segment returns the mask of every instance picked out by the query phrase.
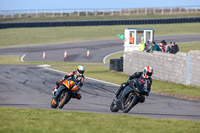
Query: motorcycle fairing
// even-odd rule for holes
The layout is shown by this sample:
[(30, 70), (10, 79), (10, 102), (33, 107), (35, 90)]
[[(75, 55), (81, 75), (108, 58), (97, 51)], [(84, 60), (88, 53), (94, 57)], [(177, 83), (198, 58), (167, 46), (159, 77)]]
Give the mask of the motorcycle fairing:
[(130, 85), (126, 87), (125, 87), (122, 93), (119, 98), (118, 98), (116, 102), (116, 107), (117, 105), (118, 109), (123, 110), (124, 109), (124, 105), (123, 101), (125, 100), (125, 96), (131, 92), (132, 91), (134, 90), (130, 87)]

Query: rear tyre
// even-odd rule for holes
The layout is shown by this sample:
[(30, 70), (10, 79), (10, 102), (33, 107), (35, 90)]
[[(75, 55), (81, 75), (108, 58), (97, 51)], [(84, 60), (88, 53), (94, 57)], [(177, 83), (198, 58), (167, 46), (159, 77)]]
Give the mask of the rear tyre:
[(58, 106), (60, 110), (61, 109), (65, 106), (64, 105), (68, 103), (71, 97), (72, 96), (70, 96), (68, 91), (64, 90), (61, 95), (60, 97), (60, 101)]
[(113, 100), (110, 106), (110, 110), (113, 112), (118, 112), (119, 110), (114, 102), (114, 100)]
[(57, 108), (58, 104), (57, 100), (54, 99), (56, 98), (52, 98), (51, 103), (51, 107), (53, 108)]
[(131, 92), (128, 94), (127, 95), (127, 96), (124, 101), (124, 103), (123, 101), (124, 107), (123, 112), (126, 113), (128, 113), (138, 102), (138, 98), (135, 93)]

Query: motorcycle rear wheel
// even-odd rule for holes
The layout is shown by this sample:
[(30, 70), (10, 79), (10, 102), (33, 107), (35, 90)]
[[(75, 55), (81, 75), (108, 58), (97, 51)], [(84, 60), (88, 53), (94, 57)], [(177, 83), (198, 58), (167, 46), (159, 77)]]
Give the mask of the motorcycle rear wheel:
[(127, 93), (127, 98), (125, 99), (123, 104), (124, 104), (123, 114), (124, 113), (128, 113), (138, 102), (138, 98), (135, 93), (131, 92), (128, 94)]
[(68, 91), (64, 90), (61, 95), (61, 97), (60, 101), (58, 105), (59, 109), (62, 109), (64, 106), (66, 104), (70, 101), (71, 97)]
[(111, 113), (112, 112), (118, 112), (119, 110), (114, 102), (114, 100), (113, 100), (110, 106)]

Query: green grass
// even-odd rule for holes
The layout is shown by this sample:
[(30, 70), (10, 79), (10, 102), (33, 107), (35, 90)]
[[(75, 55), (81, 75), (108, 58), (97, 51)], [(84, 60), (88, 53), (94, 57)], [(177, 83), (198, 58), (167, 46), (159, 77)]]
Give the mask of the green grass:
[(198, 121), (187, 120), (169, 119), (157, 119), (142, 117), (126, 115), (118, 115), (102, 114), (82, 112), (73, 112), (53, 110), (33, 109), (22, 109), (6, 107), (0, 107), (0, 132), (3, 133), (65, 133), (63, 132), (72, 133), (131, 133), (164, 133), (185, 133), (189, 132), (194, 133), (200, 133), (200, 122)]
[(115, 39), (119, 39), (117, 35), (118, 34), (124, 33), (124, 29), (127, 27), (144, 28), (154, 28), (155, 30), (155, 36), (173, 35), (190, 34), (198, 34), (200, 30), (200, 23), (187, 23), (183, 24), (176, 24), (148, 25), (135, 25), (113, 26), (96, 26), (74, 27), (62, 27), (40, 28), (18, 28), (0, 29), (0, 47), (21, 46), (33, 45), (44, 44), (65, 43), (70, 42), (76, 42), (85, 41), (98, 40)]
[(196, 14), (192, 14), (192, 13), (190, 14), (180, 14), (164, 15), (124, 15), (118, 16), (120, 15), (108, 16), (76, 16), (60, 17), (46, 17), (30, 18), (13, 18), (15, 19), (9, 18), (0, 18), (0, 22), (36, 22), (53, 21), (71, 21), (88, 20), (115, 20), (132, 19), (145, 19), (162, 18), (169, 18), (186, 17), (199, 17), (200, 15), (200, 13)]
[(178, 44), (179, 48), (180, 51), (183, 52), (187, 52), (187, 53), (191, 50), (200, 50), (200, 42), (192, 42), (188, 43), (184, 43), (180, 44), (182, 43)]

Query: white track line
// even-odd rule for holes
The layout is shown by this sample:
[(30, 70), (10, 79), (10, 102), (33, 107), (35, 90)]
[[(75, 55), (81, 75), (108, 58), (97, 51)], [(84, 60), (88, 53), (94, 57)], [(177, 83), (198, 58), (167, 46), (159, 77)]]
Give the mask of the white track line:
[[(85, 78), (95, 81), (107, 84), (119, 87), (120, 85), (113, 83), (101, 80), (96, 79), (89, 77), (85, 77)], [(65, 74), (67, 74), (67, 72), (62, 71), (54, 69), (48, 67), (44, 67), (42, 68), (46, 69), (60, 73)], [(41, 67), (40, 65), (39, 67)]]
[(114, 54), (120, 53), (121, 52), (125, 52), (123, 51), (117, 51), (119, 52), (115, 52), (108, 55), (104, 57), (103, 62), (105, 65), (106, 63), (106, 59), (110, 56)]
[(26, 55), (25, 53), (22, 57), (21, 55), (21, 62), (24, 62), (24, 58)]

